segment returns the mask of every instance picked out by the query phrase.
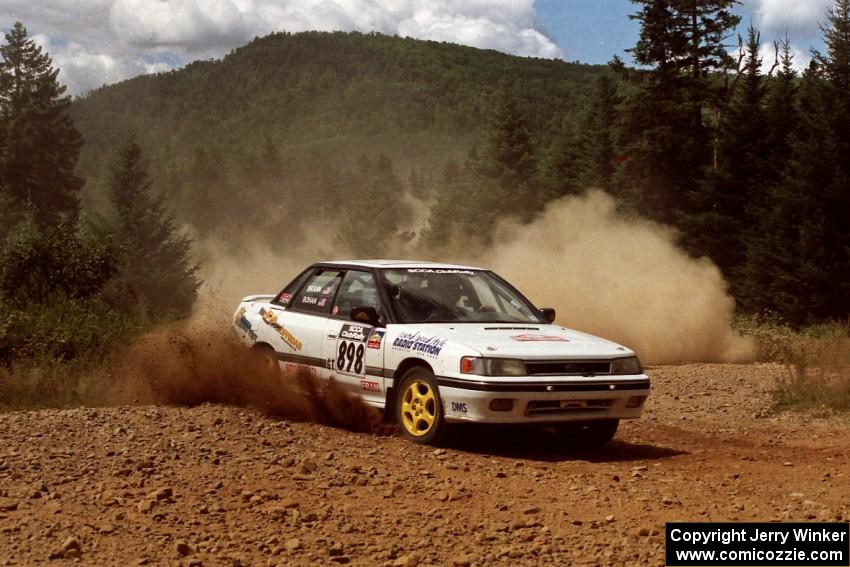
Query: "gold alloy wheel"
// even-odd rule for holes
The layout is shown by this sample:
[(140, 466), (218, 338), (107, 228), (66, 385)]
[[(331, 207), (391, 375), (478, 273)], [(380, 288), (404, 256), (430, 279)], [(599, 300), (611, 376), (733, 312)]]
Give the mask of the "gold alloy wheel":
[(402, 398), (402, 404), (401, 413), (403, 426), (409, 434), (419, 437), (428, 434), (431, 430), (436, 420), (436, 397), (430, 385), (422, 380), (414, 379), (407, 387)]

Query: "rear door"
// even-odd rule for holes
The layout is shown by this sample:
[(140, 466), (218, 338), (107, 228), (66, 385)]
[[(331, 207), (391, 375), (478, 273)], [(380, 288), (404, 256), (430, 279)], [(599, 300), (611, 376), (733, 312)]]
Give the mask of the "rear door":
[(379, 300), (376, 280), (372, 272), (349, 269), (342, 282), (329, 318), (326, 323), (323, 355), (333, 369), (333, 377), (349, 392), (361, 396), (366, 400), (378, 405), (383, 405), (385, 401), (385, 387), (383, 375), (384, 365), (384, 343), (385, 327), (375, 327), (352, 320), (350, 314), (353, 307), (373, 307), (382, 315), (381, 319), (386, 320)]
[(268, 341), (278, 353), (285, 370), (293, 371), (299, 368), (304, 369), (317, 376), (326, 378), (331, 374), (322, 355), (323, 333), (335, 296), (344, 274), (341, 269), (317, 268), (295, 292), (287, 292), (288, 297), (282, 297), (268, 308), (261, 309), (261, 315), (265, 324), (265, 334), (269, 337)]

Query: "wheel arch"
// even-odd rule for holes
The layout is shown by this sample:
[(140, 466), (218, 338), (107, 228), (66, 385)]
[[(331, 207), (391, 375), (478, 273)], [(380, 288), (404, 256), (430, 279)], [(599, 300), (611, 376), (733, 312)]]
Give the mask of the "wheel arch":
[(403, 376), (411, 369), (417, 367), (423, 368), (433, 373), (433, 367), (426, 361), (420, 358), (414, 357), (410, 357), (401, 361), (393, 374), (393, 386), (387, 389), (385, 411), (384, 415), (391, 421), (394, 420), (396, 400), (397, 394), (396, 394), (398, 385)]

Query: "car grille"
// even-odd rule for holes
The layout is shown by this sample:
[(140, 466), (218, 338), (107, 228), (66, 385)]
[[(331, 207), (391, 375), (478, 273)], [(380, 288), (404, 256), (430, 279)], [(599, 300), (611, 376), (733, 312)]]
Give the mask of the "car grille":
[(541, 375), (562, 376), (567, 375), (590, 376), (610, 374), (611, 361), (525, 361), (528, 375)]
[(547, 400), (531, 401), (527, 404), (526, 411), (526, 416), (554, 415), (594, 413), (601, 411), (605, 411), (613, 405), (614, 400), (610, 399), (595, 399), (591, 400)]

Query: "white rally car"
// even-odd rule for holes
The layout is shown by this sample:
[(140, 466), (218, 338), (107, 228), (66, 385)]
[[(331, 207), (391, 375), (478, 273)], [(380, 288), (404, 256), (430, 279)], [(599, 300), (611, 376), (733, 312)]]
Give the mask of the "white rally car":
[(420, 262), (375, 260), (320, 262), (306, 269), (278, 294), (244, 297), (233, 319), (236, 330), (245, 342), (279, 360), (289, 370), (305, 368), (319, 378), (330, 379), (396, 419), (405, 438), (419, 443), (437, 442), (450, 422), (541, 424), (554, 427), (580, 446), (602, 446), (614, 436), (620, 419), (639, 418), (651, 385), (633, 351), (615, 343), (554, 324), (554, 309), (538, 309), (512, 286), (491, 271), (473, 267)]

